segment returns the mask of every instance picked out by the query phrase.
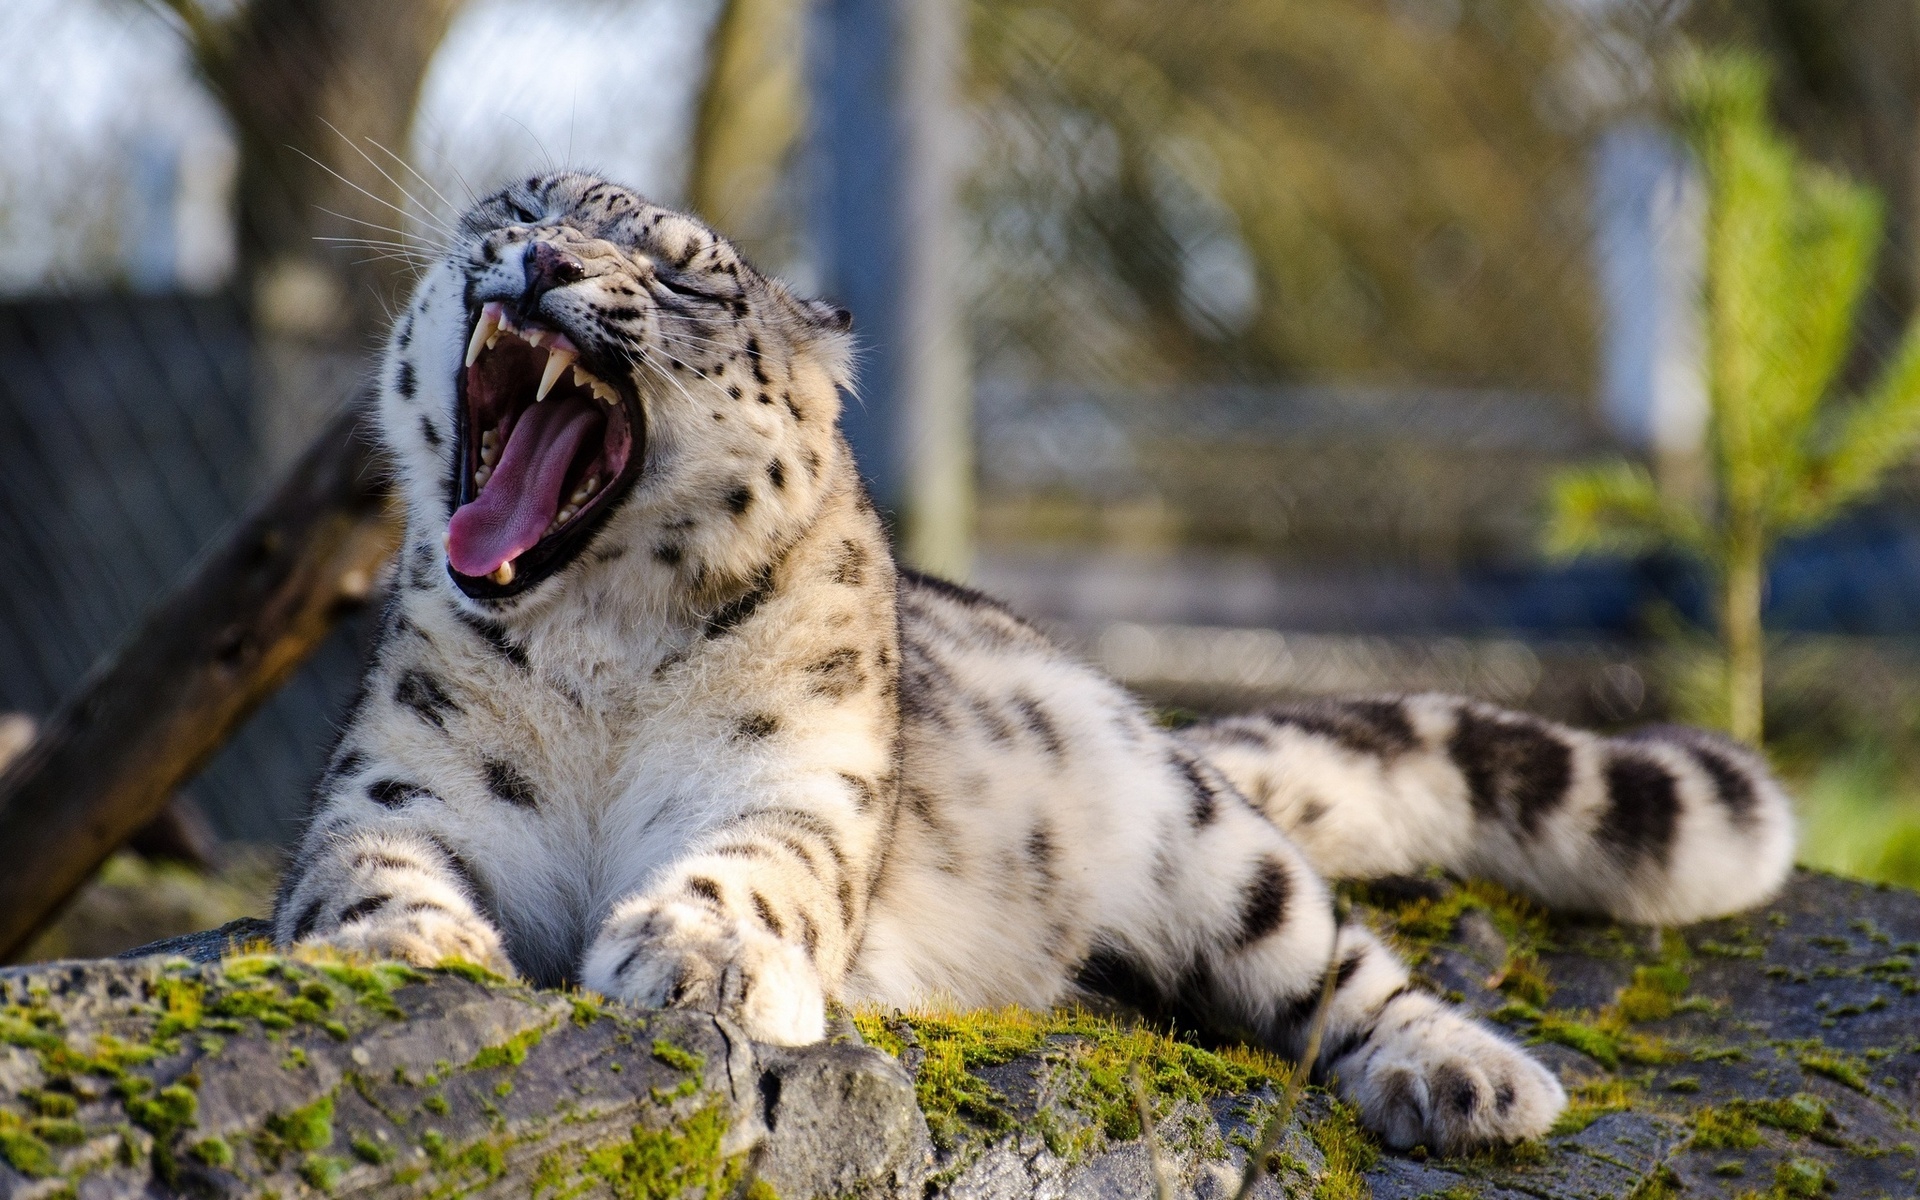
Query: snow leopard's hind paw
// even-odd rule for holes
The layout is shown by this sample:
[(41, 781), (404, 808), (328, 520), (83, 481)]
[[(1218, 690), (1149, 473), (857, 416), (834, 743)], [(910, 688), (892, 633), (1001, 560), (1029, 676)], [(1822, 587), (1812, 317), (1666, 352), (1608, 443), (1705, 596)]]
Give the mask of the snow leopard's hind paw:
[(797, 1046), (817, 1041), (824, 1035), (824, 995), (817, 971), (801, 949), (752, 924), (689, 902), (638, 900), (616, 909), (589, 950), (582, 975), (585, 987), (646, 1007), (679, 1006), (727, 1016), (757, 1041)]
[(1431, 996), (1409, 991), (1394, 998), (1367, 1042), (1328, 1067), (1338, 1079), (1337, 1092), (1360, 1109), (1364, 1121), (1393, 1149), (1424, 1145), (1436, 1153), (1451, 1154), (1545, 1135), (1567, 1103), (1559, 1081), (1523, 1049), (1471, 1017)]

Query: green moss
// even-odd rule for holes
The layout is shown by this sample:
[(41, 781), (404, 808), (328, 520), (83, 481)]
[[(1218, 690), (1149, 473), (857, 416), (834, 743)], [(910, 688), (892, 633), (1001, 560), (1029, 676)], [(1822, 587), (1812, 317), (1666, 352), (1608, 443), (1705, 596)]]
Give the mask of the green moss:
[(544, 1155), (539, 1159), (529, 1185), (529, 1196), (538, 1198), (546, 1191), (559, 1192), (569, 1176), (568, 1159), (563, 1152), (555, 1151)]
[(393, 1151), (372, 1137), (362, 1132), (357, 1132), (350, 1138), (350, 1145), (355, 1155), (363, 1161), (376, 1166), (383, 1165), (393, 1157)]
[(1827, 1103), (1817, 1095), (1801, 1092), (1785, 1098), (1766, 1101), (1748, 1101), (1742, 1106), (1757, 1121), (1789, 1132), (1813, 1136), (1832, 1122), (1831, 1112)]
[(715, 1200), (725, 1194), (729, 1171), (719, 1148), (728, 1124), (723, 1108), (714, 1104), (691, 1115), (676, 1129), (654, 1131), (638, 1124), (631, 1127), (627, 1139), (589, 1151), (584, 1158), (583, 1172), (598, 1179), (620, 1200), (655, 1200), (662, 1197), (680, 1197), (692, 1190)]
[(1652, 966), (1642, 966), (1635, 969), (1632, 981), (1617, 994), (1613, 1008), (1619, 1020), (1629, 1023), (1663, 1019), (1673, 1015), (1675, 1002), (1686, 993), (1690, 985), (1689, 975), (1678, 966), (1663, 964)]
[(507, 1168), (507, 1151), (516, 1139), (504, 1136), (484, 1137), (459, 1148), (450, 1147), (441, 1131), (430, 1130), (421, 1138), (421, 1144), (441, 1181), (440, 1185), (424, 1193), (430, 1200), (468, 1194), (503, 1176)]
[(220, 1168), (230, 1167), (234, 1161), (234, 1152), (230, 1144), (222, 1138), (212, 1137), (194, 1144), (189, 1151), (192, 1157), (209, 1167)]
[(1550, 1130), (1550, 1136), (1565, 1136), (1582, 1131), (1602, 1116), (1610, 1113), (1629, 1110), (1632, 1106), (1632, 1090), (1624, 1083), (1613, 1080), (1575, 1087), (1569, 1096), (1568, 1105)]
[(498, 1141), (483, 1139), (468, 1146), (444, 1164), (443, 1169), (469, 1175), (477, 1175), (487, 1180), (496, 1179), (506, 1173), (506, 1145)]
[(651, 1055), (659, 1061), (678, 1070), (691, 1073), (698, 1073), (704, 1068), (704, 1059), (699, 1055), (684, 1049), (665, 1039), (656, 1038), (651, 1045)]
[(29, 1122), (29, 1128), (32, 1133), (53, 1146), (72, 1146), (80, 1144), (86, 1140), (87, 1134), (85, 1128), (75, 1121), (64, 1119), (41, 1118)]
[(180, 1084), (175, 1084), (162, 1089), (154, 1097), (129, 1100), (127, 1104), (128, 1114), (136, 1124), (154, 1134), (157, 1141), (166, 1142), (174, 1133), (195, 1123), (197, 1119), (198, 1097), (191, 1089)]
[(232, 1021), (254, 1020), (268, 1030), (286, 1030), (300, 1023), (323, 1025), (336, 1002), (333, 991), (317, 978), (305, 975), (297, 965), (269, 956), (247, 956), (224, 964), (226, 983), (240, 985), (221, 992), (205, 1005), (205, 1013)]
[(255, 1146), (263, 1158), (277, 1165), (283, 1155), (292, 1152), (320, 1150), (330, 1145), (334, 1137), (332, 1121), (334, 1110), (334, 1097), (330, 1093), (310, 1104), (283, 1114), (269, 1116), (260, 1132), (255, 1135)]
[(1748, 1149), (1758, 1144), (1762, 1135), (1742, 1105), (1735, 1104), (1722, 1107), (1707, 1106), (1696, 1111), (1692, 1117), (1693, 1133), (1690, 1144), (1694, 1149), (1708, 1150)]
[(0, 1110), (0, 1157), (22, 1174), (32, 1178), (44, 1178), (57, 1173), (52, 1149), (46, 1142), (32, 1132), (17, 1115)]
[(159, 1004), (162, 1015), (153, 1035), (157, 1039), (167, 1039), (198, 1028), (203, 1017), (205, 987), (198, 979), (161, 978), (153, 986), (153, 997)]
[(79, 1076), (92, 1075), (112, 1080), (121, 1095), (132, 1095), (151, 1087), (151, 1081), (128, 1076), (128, 1069), (150, 1062), (160, 1051), (153, 1047), (126, 1043), (110, 1035), (99, 1035), (90, 1050), (85, 1050), (56, 1036), (48, 1043), (36, 1048), (42, 1072), (51, 1081), (69, 1080)]
[(502, 1044), (482, 1049), (468, 1065), (471, 1070), (505, 1066), (518, 1066), (523, 1064), (531, 1047), (538, 1045), (545, 1035), (548, 1029), (537, 1027), (520, 1032)]
[(1587, 1023), (1565, 1014), (1554, 1013), (1543, 1015), (1534, 1032), (1537, 1040), (1568, 1046), (1592, 1058), (1610, 1068), (1618, 1068), (1621, 1060), (1620, 1046), (1615, 1036), (1596, 1025)]
[(325, 963), (318, 968), (321, 974), (348, 989), (360, 1006), (394, 1019), (404, 1019), (406, 1014), (393, 999), (391, 993), (397, 987), (421, 981), (426, 977), (414, 968), (399, 963), (381, 963), (367, 966), (345, 963)]
[(1325, 1163), (1325, 1172), (1313, 1191), (1314, 1200), (1365, 1200), (1372, 1195), (1364, 1174), (1375, 1165), (1379, 1156), (1379, 1145), (1361, 1123), (1357, 1110), (1336, 1100), (1331, 1103), (1327, 1117), (1304, 1122), (1305, 1131), (1321, 1152)]
[(1537, 955), (1529, 951), (1510, 954), (1506, 964), (1496, 978), (1498, 989), (1516, 1001), (1534, 1008), (1544, 1008), (1551, 999), (1553, 988), (1540, 965)]
[[(1484, 912), (1510, 946), (1510, 960), (1536, 957), (1539, 951), (1551, 946), (1550, 928), (1544, 910), (1530, 901), (1486, 880), (1467, 880), (1436, 898), (1421, 897), (1401, 904), (1375, 904), (1391, 922), (1396, 937), (1419, 959), (1436, 943), (1450, 936), (1460, 917), (1470, 910)], [(1361, 900), (1369, 899), (1364, 888), (1355, 890)]]
[(1843, 1055), (1827, 1050), (1804, 1052), (1798, 1058), (1798, 1063), (1804, 1070), (1833, 1080), (1853, 1089), (1864, 1092), (1868, 1089), (1869, 1077), (1867, 1070)]
[(339, 1182), (351, 1165), (348, 1160), (333, 1156), (315, 1154), (307, 1157), (300, 1166), (298, 1174), (310, 1185), (321, 1191), (331, 1191)]
[(1661, 1164), (1629, 1193), (1628, 1200), (1680, 1200), (1683, 1194), (1684, 1186), (1676, 1174), (1666, 1164)]
[(1788, 1097), (1763, 1101), (1735, 1100), (1721, 1106), (1700, 1108), (1691, 1118), (1694, 1130), (1690, 1145), (1699, 1150), (1745, 1150), (1756, 1146), (1761, 1140), (1760, 1126), (1768, 1126), (1793, 1134), (1830, 1140), (1833, 1121), (1826, 1101), (1809, 1093), (1797, 1093)]
[(1137, 1068), (1154, 1119), (1161, 1118), (1174, 1103), (1184, 1100), (1199, 1104), (1219, 1094), (1251, 1092), (1265, 1085), (1281, 1086), (1283, 1070), (1277, 1062), (1245, 1056), (1239, 1061), (1189, 1045), (1147, 1028), (1121, 1026), (1081, 1016), (1060, 1031), (1076, 1040), (1065, 1050), (1065, 1062), (1073, 1071), (1065, 1096), (1108, 1140), (1129, 1140), (1141, 1136), (1139, 1109), (1130, 1082)]
[(427, 1111), (436, 1115), (443, 1116), (447, 1115), (450, 1110), (450, 1106), (443, 1095), (436, 1093), (430, 1095), (423, 1100), (422, 1107)]
[(1827, 1167), (1816, 1160), (1801, 1158), (1791, 1158), (1776, 1166), (1773, 1194), (1780, 1197), (1811, 1198), (1820, 1196), (1827, 1187)]
[(1180, 1098), (1198, 1102), (1223, 1093), (1251, 1091), (1280, 1079), (1286, 1068), (1267, 1056), (1251, 1051), (1208, 1052), (1156, 1033), (1076, 1011), (1044, 1015), (1009, 1009), (949, 1014), (886, 1015), (857, 1011), (852, 1018), (866, 1043), (900, 1057), (912, 1046), (924, 1053), (916, 1078), (916, 1094), (938, 1145), (953, 1149), (974, 1130), (991, 1136), (1009, 1131), (1014, 1124), (1005, 1099), (975, 1073), (1045, 1047), (1065, 1103), (1085, 1121), (1078, 1129), (1056, 1120), (1043, 1130), (1055, 1152), (1074, 1158), (1103, 1139), (1126, 1140), (1139, 1135), (1139, 1118), (1131, 1094), (1130, 1075), (1137, 1066), (1156, 1116)]
[(439, 964), (436, 970), (446, 974), (450, 974), (474, 983), (490, 987), (508, 985), (511, 981), (478, 964), (459, 960), (448, 960)]
[(59, 1092), (44, 1091), (37, 1089), (28, 1089), (20, 1093), (21, 1097), (35, 1112), (44, 1117), (63, 1118), (71, 1117), (77, 1112), (78, 1102), (74, 1096)]

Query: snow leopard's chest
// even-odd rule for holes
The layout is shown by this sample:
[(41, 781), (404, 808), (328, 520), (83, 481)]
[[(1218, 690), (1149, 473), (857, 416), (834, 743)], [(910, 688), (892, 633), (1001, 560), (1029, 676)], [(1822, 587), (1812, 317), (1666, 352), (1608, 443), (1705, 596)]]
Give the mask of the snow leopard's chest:
[(723, 784), (728, 765), (690, 690), (660, 675), (670, 652), (648, 644), (543, 661), (539, 640), (510, 662), (442, 661), (435, 674), (450, 682), (459, 715), (446, 720), (444, 770), (429, 786), (454, 810), (465, 830), (461, 851), (481, 878), (517, 961), (542, 964), (540, 976), (569, 976), (585, 942), (617, 899), (645, 886), (658, 870), (684, 852), (688, 840), (711, 822), (716, 782)]

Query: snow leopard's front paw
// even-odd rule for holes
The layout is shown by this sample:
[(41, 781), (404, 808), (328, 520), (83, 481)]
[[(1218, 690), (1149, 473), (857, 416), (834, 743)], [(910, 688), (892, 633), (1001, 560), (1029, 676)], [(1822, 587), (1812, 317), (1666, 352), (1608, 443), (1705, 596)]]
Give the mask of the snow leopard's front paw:
[(1544, 1135), (1566, 1105), (1565, 1092), (1555, 1077), (1521, 1048), (1479, 1022), (1430, 995), (1409, 992), (1394, 998), (1368, 1041), (1328, 1068), (1339, 1077), (1338, 1092), (1359, 1108), (1367, 1125), (1395, 1150), (1423, 1144), (1437, 1153), (1450, 1154)]
[(351, 954), (383, 960), (395, 960), (422, 967), (435, 967), (451, 961), (470, 962), (509, 979), (518, 975), (504, 950), (498, 932), (484, 920), (436, 906), (417, 904), (395, 909), (390, 905), (363, 915), (344, 914), (348, 919), (330, 932), (306, 939), (302, 944), (321, 944)]
[(582, 981), (589, 989), (649, 1007), (676, 1005), (727, 1016), (758, 1041), (795, 1046), (820, 1040), (824, 1033), (824, 996), (817, 972), (801, 949), (755, 926), (692, 903), (641, 899), (623, 904), (611, 915), (587, 955)]

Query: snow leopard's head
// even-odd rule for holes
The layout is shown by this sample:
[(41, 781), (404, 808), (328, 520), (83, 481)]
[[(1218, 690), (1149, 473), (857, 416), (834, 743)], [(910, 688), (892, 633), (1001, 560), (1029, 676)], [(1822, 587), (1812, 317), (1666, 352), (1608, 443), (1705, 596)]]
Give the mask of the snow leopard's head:
[[(610, 559), (609, 547), (651, 538), (665, 562), (677, 547), (702, 549), (712, 569), (727, 571), (728, 545), (773, 538), (805, 503), (833, 450), (839, 388), (850, 386), (850, 316), (829, 304), (801, 299), (745, 262), (731, 244), (696, 219), (652, 204), (631, 191), (587, 174), (562, 173), (520, 181), (481, 201), (462, 217), (444, 260), (425, 274), (389, 342), (381, 408), (384, 439), (399, 463), (414, 532), (438, 534), (447, 575), (469, 600), (492, 604), (528, 594), (587, 558)], [(725, 525), (701, 544), (701, 519)]]

